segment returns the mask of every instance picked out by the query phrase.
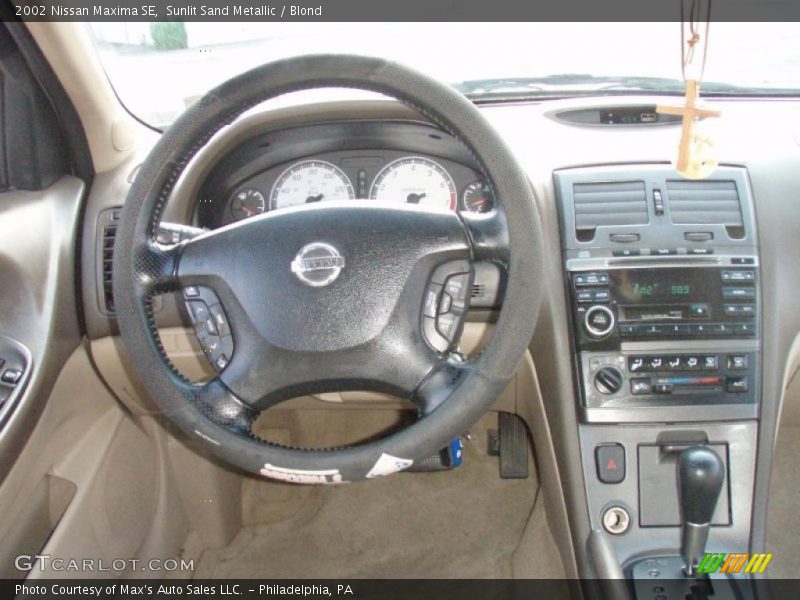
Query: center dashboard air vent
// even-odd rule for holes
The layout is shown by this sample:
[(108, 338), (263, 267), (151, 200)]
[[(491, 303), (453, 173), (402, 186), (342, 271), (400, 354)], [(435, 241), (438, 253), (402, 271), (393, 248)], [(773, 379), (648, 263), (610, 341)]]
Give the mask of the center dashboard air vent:
[(594, 238), (596, 227), (603, 226), (643, 225), (649, 222), (645, 182), (641, 181), (630, 181), (626, 182), (605, 182), (577, 183), (573, 185), (573, 191), (575, 218), (575, 233), (578, 241), (588, 241)]
[(682, 225), (716, 224), (725, 226), (729, 236), (734, 239), (740, 239), (745, 236), (740, 199), (735, 181), (716, 180), (698, 181), (668, 180), (666, 184), (669, 210), (672, 223)]

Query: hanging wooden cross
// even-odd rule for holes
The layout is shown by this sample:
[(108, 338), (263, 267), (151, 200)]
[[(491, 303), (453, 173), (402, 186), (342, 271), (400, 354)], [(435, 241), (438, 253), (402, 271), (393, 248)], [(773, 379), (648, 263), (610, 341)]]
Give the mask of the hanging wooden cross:
[(688, 171), (692, 144), (697, 142), (694, 132), (695, 119), (707, 117), (717, 117), (721, 116), (721, 111), (697, 107), (697, 101), (699, 94), (699, 81), (690, 79), (685, 81), (685, 106), (677, 107), (662, 105), (657, 106), (657, 112), (664, 114), (677, 115), (682, 117), (682, 129), (676, 164), (676, 170), (682, 173)]
[[(719, 117), (721, 111), (698, 107), (699, 92), (707, 55), (710, 14), (710, 0), (690, 0), (688, 20), (684, 18), (684, 0), (681, 0), (681, 33), (682, 71), (685, 84), (685, 99), (684, 106), (677, 107), (664, 105), (657, 106), (656, 111), (663, 114), (677, 115), (682, 117), (682, 130), (675, 167), (678, 172), (689, 178), (701, 178), (707, 176), (716, 166), (716, 160), (712, 157), (714, 142), (707, 136), (700, 136), (693, 127), (699, 118)], [(698, 25), (705, 8), (705, 30), (701, 36)], [(687, 28), (690, 35), (687, 41), (686, 34)], [(702, 53), (696, 51), (702, 45)]]

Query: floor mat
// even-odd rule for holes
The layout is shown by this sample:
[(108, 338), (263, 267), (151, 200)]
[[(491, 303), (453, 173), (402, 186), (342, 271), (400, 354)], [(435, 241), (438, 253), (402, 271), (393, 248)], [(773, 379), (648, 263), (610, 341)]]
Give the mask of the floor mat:
[(245, 525), (228, 547), (204, 551), (194, 577), (318, 578), (504, 578), (512, 576), (512, 558), (533, 509), (538, 486), (533, 465), (529, 480), (500, 480), (496, 458), (487, 456), (483, 426), (466, 446), (464, 466), (450, 472), (425, 474), (400, 474), (382, 480), (329, 487), (288, 486), (257, 480), (247, 480), (244, 489)]

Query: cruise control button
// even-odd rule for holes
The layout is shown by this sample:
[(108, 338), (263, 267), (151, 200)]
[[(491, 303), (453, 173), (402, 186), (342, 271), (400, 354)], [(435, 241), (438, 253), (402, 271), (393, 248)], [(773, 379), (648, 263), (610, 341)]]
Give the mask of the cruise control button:
[(426, 317), (435, 317), (437, 313), (439, 298), (442, 286), (435, 283), (430, 283), (426, 292), (423, 312)]
[(454, 339), (457, 323), (456, 318), (452, 315), (441, 315), (436, 320), (436, 325), (439, 332), (446, 338), (451, 341)]
[(430, 346), (435, 350), (439, 352), (444, 352), (449, 348), (450, 344), (449, 340), (442, 336), (437, 329), (435, 318), (425, 316), (422, 320), (422, 328), (424, 337)]
[(464, 306), (466, 302), (468, 294), (468, 289), (470, 276), (469, 273), (464, 273), (451, 276), (445, 281), (444, 291), (451, 296), (453, 304)]
[(199, 297), (200, 292), (197, 286), (188, 286), (184, 288), (184, 298), (192, 298)]
[(435, 269), (431, 277), (431, 282), (438, 284), (444, 284), (447, 279), (452, 275), (460, 273), (465, 274), (470, 273), (470, 263), (466, 260), (455, 260), (443, 264)]
[(447, 293), (443, 293), (440, 301), (438, 310), (439, 314), (445, 314), (449, 312), (451, 308), (452, 304), (452, 297)]

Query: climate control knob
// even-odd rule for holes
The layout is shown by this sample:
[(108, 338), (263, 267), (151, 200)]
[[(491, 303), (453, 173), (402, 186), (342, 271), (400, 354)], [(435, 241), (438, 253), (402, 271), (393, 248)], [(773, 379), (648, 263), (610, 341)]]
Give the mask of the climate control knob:
[(601, 393), (607, 395), (614, 394), (622, 388), (624, 382), (624, 378), (621, 372), (617, 369), (609, 365), (598, 370), (594, 378), (594, 384), (596, 389)]
[(609, 307), (602, 305), (596, 305), (589, 308), (586, 312), (584, 318), (584, 327), (587, 333), (593, 338), (597, 339), (605, 337), (614, 329), (615, 323), (615, 319), (613, 311)]

